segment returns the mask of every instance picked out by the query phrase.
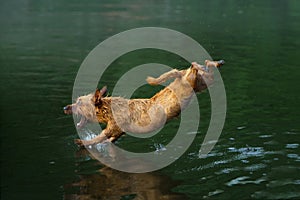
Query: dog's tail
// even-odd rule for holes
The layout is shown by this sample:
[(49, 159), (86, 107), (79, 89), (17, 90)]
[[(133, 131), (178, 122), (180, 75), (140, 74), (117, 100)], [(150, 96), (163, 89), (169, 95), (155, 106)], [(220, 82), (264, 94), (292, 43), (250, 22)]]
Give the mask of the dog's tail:
[(151, 85), (157, 85), (162, 83), (169, 79), (174, 78), (180, 78), (182, 75), (182, 73), (176, 69), (174, 69), (170, 71), (163, 74), (157, 78), (149, 77), (147, 77), (146, 81)]

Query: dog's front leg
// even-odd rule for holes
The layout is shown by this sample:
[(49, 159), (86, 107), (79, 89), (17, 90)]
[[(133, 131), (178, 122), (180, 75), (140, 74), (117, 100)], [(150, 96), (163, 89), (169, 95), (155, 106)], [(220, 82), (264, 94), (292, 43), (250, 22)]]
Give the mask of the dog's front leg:
[(86, 140), (76, 139), (74, 141), (77, 145), (82, 146), (84, 146), (96, 144), (102, 142), (107, 139), (106, 133), (107, 135), (107, 131), (106, 129), (104, 130), (98, 135), (94, 138), (90, 140)]

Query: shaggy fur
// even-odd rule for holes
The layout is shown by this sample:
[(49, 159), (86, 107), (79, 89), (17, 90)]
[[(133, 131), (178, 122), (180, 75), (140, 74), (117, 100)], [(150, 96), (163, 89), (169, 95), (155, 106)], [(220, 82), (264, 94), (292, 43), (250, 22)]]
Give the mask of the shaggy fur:
[(174, 69), (163, 74), (159, 78), (148, 77), (147, 82), (151, 85), (157, 85), (162, 83), (171, 78), (175, 78), (175, 80), (162, 90), (149, 99), (126, 99), (119, 97), (105, 97), (105, 95), (107, 88), (103, 87), (101, 90), (97, 89), (95, 93), (79, 97), (75, 103), (64, 107), (65, 114), (75, 114), (81, 116), (81, 120), (77, 125), (78, 129), (84, 127), (87, 122), (97, 122), (107, 124), (107, 127), (96, 137), (90, 140), (74, 140), (79, 145), (90, 145), (102, 142), (107, 139), (112, 142), (117, 139), (126, 132), (141, 133), (141, 134), (151, 132), (161, 127), (169, 120), (179, 115), (183, 109), (187, 106), (194, 92), (200, 92), (213, 83), (213, 67), (219, 67), (224, 64), (224, 60), (218, 61), (211, 61), (205, 60), (205, 66), (200, 65), (195, 62), (186, 70), (180, 70)]

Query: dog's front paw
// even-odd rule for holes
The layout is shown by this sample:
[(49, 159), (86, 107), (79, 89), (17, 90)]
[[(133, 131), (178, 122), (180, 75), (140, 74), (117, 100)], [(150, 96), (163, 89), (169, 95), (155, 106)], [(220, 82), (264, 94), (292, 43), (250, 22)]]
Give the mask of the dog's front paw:
[(83, 146), (85, 145), (83, 140), (79, 139), (75, 139), (74, 142), (76, 144), (81, 147), (85, 147)]

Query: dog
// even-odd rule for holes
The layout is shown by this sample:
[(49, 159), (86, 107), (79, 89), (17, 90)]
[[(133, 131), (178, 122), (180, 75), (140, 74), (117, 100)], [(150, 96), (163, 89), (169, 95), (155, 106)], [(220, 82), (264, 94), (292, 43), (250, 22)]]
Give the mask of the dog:
[(182, 110), (186, 108), (194, 93), (200, 92), (204, 90), (213, 83), (214, 79), (213, 72), (214, 67), (220, 68), (225, 63), (223, 60), (215, 61), (206, 60), (204, 66), (192, 61), (190, 68), (183, 70), (174, 69), (161, 75), (157, 78), (149, 77), (145, 80), (151, 85), (158, 85), (169, 79), (176, 79), (166, 87), (152, 97), (147, 99), (127, 99), (120, 97), (111, 97), (105, 96), (108, 87), (104, 86), (101, 90), (97, 89), (94, 93), (78, 97), (75, 103), (68, 105), (63, 108), (65, 114), (74, 114), (80, 116), (81, 120), (77, 125), (78, 128), (82, 128), (89, 122), (103, 123), (107, 125), (105, 129), (97, 136), (90, 140), (84, 140), (76, 139), (74, 142), (80, 146), (92, 145), (106, 141), (113, 142), (126, 132), (145, 134), (154, 131), (163, 126), (166, 122), (180, 114)]

